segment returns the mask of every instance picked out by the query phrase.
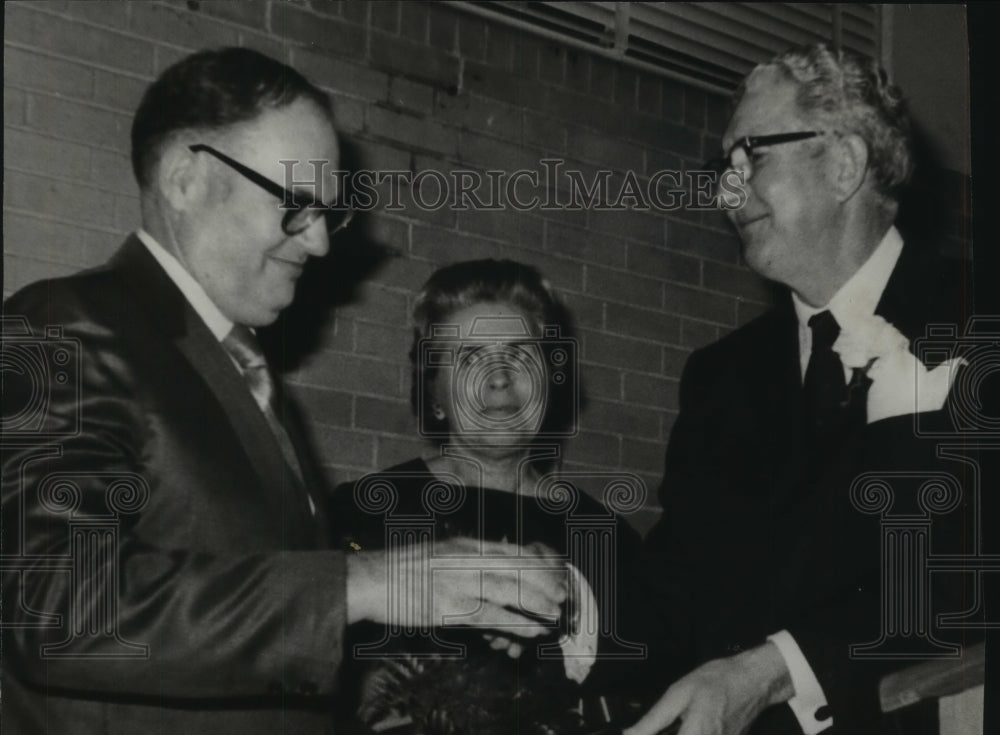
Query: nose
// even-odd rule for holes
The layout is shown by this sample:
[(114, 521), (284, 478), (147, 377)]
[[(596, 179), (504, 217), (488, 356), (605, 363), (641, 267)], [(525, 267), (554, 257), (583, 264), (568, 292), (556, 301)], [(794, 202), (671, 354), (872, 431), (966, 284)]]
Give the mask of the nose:
[(746, 149), (742, 146), (737, 146), (730, 155), (727, 170), (732, 170), (743, 174), (744, 183), (748, 181), (752, 174), (752, 167), (750, 158)]
[(489, 389), (498, 391), (506, 389), (511, 384), (511, 366), (503, 364), (496, 367), (491, 373), (488, 380)]
[(322, 257), (328, 253), (330, 245), (330, 238), (325, 217), (320, 216), (308, 227), (300, 233), (293, 237), (311, 257)]

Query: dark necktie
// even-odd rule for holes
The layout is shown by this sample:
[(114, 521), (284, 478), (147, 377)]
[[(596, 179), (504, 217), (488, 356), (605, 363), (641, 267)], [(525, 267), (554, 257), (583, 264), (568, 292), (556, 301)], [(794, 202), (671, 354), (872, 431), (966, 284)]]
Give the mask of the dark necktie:
[(812, 348), (803, 384), (805, 416), (809, 428), (816, 437), (828, 437), (842, 426), (847, 413), (847, 390), (843, 365), (838, 354), (832, 349), (841, 329), (831, 313), (826, 310), (816, 314), (810, 318), (808, 324), (812, 332)]
[[(236, 324), (222, 342), (223, 346), (240, 367), (252, 395), (263, 413), (288, 465), (292, 468), (300, 482), (302, 481), (301, 467), (290, 439), (274, 410), (275, 385), (266, 360), (253, 333), (246, 327)], [(310, 497), (310, 509), (313, 504)]]

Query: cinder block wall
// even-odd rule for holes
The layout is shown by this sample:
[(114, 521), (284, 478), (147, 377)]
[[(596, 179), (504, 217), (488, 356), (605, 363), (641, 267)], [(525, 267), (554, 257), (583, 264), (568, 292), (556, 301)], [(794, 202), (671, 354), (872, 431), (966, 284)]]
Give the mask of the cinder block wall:
[[(5, 5), (4, 108), (4, 295), (42, 277), (66, 274), (104, 261), (139, 221), (137, 192), (127, 160), (130, 118), (144, 88), (163, 68), (195, 49), (235, 44), (250, 46), (289, 62), (332, 93), (348, 166), (375, 170), (542, 169), (541, 159), (558, 158), (588, 176), (610, 168), (612, 192), (629, 171), (641, 179), (659, 170), (693, 168), (716, 153), (726, 120), (726, 99), (492, 23), (445, 5), (414, 2), (243, 1), (133, 2), (70, 2), (10, 2)], [(738, 243), (718, 213), (684, 209), (674, 212), (421, 210), (404, 194), (403, 210), (364, 214), (338, 263), (362, 263), (372, 251), (382, 255), (368, 270), (342, 267), (328, 283), (334, 308), (295, 316), (320, 332), (306, 358), (294, 361), (287, 378), (302, 400), (331, 479), (340, 482), (425, 452), (409, 409), (409, 312), (416, 289), (438, 265), (488, 255), (534, 263), (551, 279), (576, 317), (586, 403), (577, 437), (566, 444), (566, 469), (583, 473), (632, 472), (650, 487), (649, 512), (632, 517), (641, 529), (651, 522), (666, 439), (676, 415), (678, 378), (689, 352), (757, 314), (769, 298), (766, 288), (739, 263)], [(583, 485), (595, 491), (604, 482), (596, 477)]]

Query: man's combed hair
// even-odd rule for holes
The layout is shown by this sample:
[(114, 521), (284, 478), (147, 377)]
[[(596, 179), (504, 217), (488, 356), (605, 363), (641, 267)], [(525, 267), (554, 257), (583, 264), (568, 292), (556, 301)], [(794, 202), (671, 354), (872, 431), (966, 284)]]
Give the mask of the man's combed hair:
[(133, 172), (141, 189), (149, 186), (162, 144), (178, 131), (192, 129), (219, 129), (253, 119), (265, 110), (284, 107), (300, 99), (310, 100), (330, 115), (329, 97), (291, 67), (250, 49), (240, 48), (224, 48), (194, 53), (167, 69), (146, 91), (134, 117), (131, 134)]
[(801, 110), (838, 132), (858, 135), (868, 144), (870, 164), (879, 192), (892, 199), (898, 199), (900, 189), (909, 181), (913, 167), (910, 138), (910, 120), (905, 100), (899, 88), (889, 82), (886, 72), (874, 61), (848, 51), (832, 51), (824, 43), (785, 52), (755, 69), (737, 92), (737, 102), (754, 74), (764, 69), (775, 69), (798, 85), (797, 100)]

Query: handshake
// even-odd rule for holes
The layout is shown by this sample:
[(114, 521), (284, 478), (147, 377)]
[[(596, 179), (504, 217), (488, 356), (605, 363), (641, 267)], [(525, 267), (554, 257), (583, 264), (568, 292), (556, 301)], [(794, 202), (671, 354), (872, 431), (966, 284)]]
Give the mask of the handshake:
[(493, 647), (516, 657), (521, 653), (521, 641), (550, 634), (557, 628), (562, 608), (571, 591), (573, 571), (554, 551), (540, 544), (521, 546), (504, 542), (481, 541), (470, 538), (453, 538), (441, 542), (399, 547), (391, 550), (362, 551), (349, 557), (347, 569), (347, 618), (349, 624), (366, 620), (413, 632), (444, 626), (481, 628)]

